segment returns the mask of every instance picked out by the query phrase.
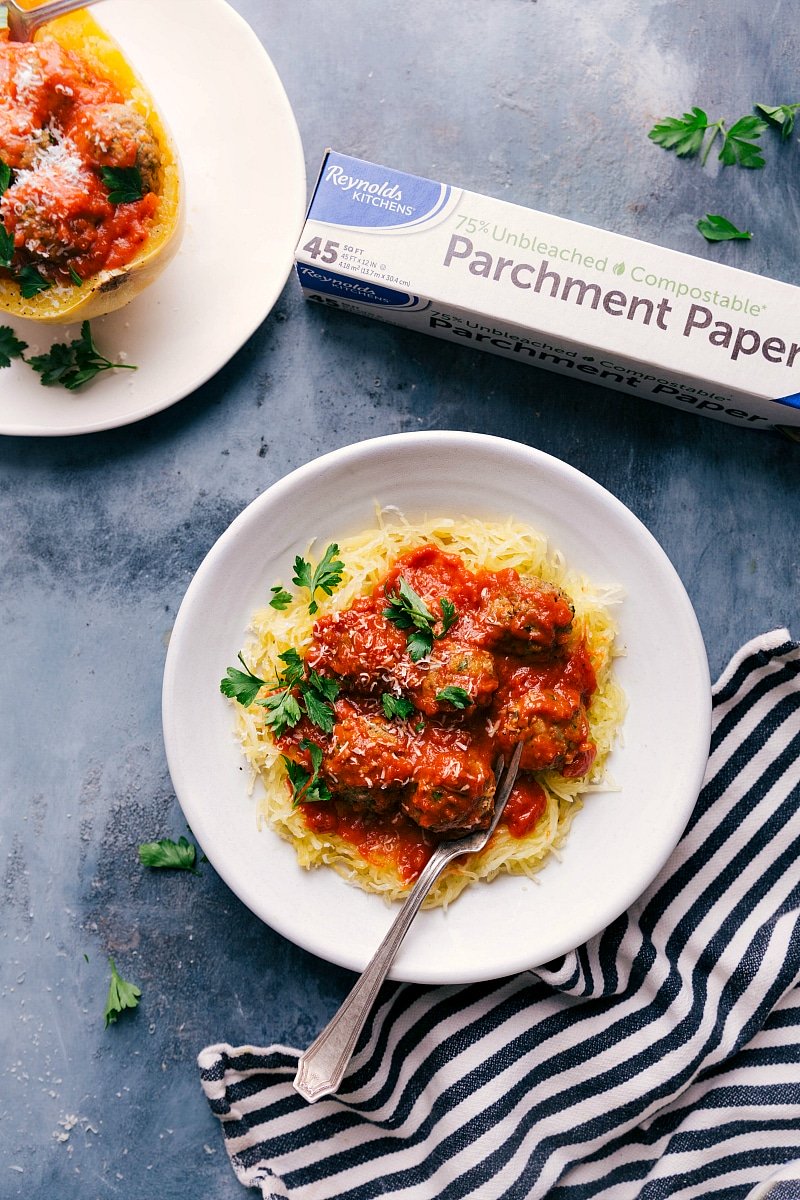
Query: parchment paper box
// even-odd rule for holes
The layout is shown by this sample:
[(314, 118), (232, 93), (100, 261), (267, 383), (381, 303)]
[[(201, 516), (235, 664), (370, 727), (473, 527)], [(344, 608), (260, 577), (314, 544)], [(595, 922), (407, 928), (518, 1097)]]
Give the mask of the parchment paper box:
[(298, 277), (308, 299), (431, 334), (753, 429), (800, 428), (800, 288), (330, 151), (325, 155), (296, 255)]

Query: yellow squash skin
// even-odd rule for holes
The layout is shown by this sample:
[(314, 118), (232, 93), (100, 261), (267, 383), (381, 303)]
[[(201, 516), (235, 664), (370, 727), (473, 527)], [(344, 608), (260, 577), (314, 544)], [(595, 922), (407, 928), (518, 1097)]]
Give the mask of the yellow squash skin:
[(109, 313), (126, 305), (158, 277), (179, 248), (184, 225), (183, 183), (177, 149), (149, 94), (127, 62), (121, 49), (85, 10), (81, 10), (46, 24), (37, 32), (35, 40), (55, 39), (64, 49), (79, 53), (97, 74), (109, 78), (118, 88), (129, 104), (145, 117), (157, 140), (160, 150), (159, 206), (146, 241), (133, 259), (125, 267), (101, 271), (78, 287), (54, 287), (29, 299), (23, 299), (18, 285), (11, 280), (0, 279), (0, 313), (41, 323), (56, 324), (87, 320)]

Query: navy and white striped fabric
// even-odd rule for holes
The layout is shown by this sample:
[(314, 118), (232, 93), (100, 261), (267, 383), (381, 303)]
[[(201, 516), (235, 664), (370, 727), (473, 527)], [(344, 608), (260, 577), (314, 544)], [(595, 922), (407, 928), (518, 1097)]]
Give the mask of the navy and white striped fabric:
[(386, 984), (339, 1095), (308, 1106), (291, 1088), (299, 1051), (283, 1047), (211, 1046), (199, 1055), (202, 1085), (221, 1126), (236, 1176), (270, 1200), (582, 1200), (600, 1196), (610, 1200), (743, 1200), (759, 1183), (759, 1198), (800, 1200), (800, 1164), (789, 1183), (762, 1184), (779, 1167), (800, 1158), (800, 646), (779, 629), (742, 648), (714, 688), (713, 736), (706, 780), (689, 826), (666, 868), (635, 906), (592, 941), (554, 964), (501, 981), (457, 988)]

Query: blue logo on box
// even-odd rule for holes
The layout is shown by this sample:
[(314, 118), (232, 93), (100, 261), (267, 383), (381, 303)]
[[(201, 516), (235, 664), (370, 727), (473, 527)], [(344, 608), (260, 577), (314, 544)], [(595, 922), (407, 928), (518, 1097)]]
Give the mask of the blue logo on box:
[(776, 398), (776, 402), (795, 408), (800, 408), (800, 393), (796, 393), (788, 396)]
[(308, 215), (310, 219), (353, 228), (374, 229), (410, 228), (430, 222), (442, 214), (452, 196), (452, 188), (446, 185), (346, 156), (329, 152)]
[(378, 307), (409, 310), (417, 310), (428, 306), (429, 301), (423, 301), (419, 297), (364, 280), (355, 279), (301, 263), (297, 263), (296, 268), (299, 280), (304, 289), (331, 295)]

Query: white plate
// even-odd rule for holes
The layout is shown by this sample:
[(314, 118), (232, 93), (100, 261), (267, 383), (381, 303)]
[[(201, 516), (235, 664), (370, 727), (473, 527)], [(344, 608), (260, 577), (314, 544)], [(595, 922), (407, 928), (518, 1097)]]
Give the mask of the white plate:
[(264, 604), (274, 580), (288, 578), (295, 553), (304, 553), (312, 536), (322, 545), (374, 524), (375, 504), (399, 506), (410, 519), (424, 515), (514, 516), (544, 532), (574, 568), (598, 583), (620, 583), (627, 594), (618, 616), (627, 656), (618, 661), (618, 676), (629, 701), (622, 747), (612, 753), (610, 768), (620, 791), (591, 795), (573, 825), (561, 861), (551, 860), (534, 882), (507, 876), (467, 889), (448, 911), (422, 911), (408, 934), (391, 975), (395, 978), (425, 983), (460, 983), (498, 977), (544, 963), (584, 942), (622, 912), (655, 877), (680, 837), (700, 788), (709, 746), (710, 684), (704, 645), (691, 604), (668, 558), (637, 518), (602, 487), (566, 464), (526, 446), (474, 433), (436, 432), (387, 436), (335, 451), (291, 473), (250, 504), (218, 540), (195, 575), (179, 611), (167, 655), (163, 694), (164, 736), (173, 784), (191, 829), (219, 874), (252, 911), (289, 939), (327, 960), (361, 971), (379, 943), (395, 911), (379, 898), (351, 887), (332, 871), (299, 869), (293, 849), (270, 830), (256, 831), (255, 801), (247, 791), (248, 770), (234, 736), (234, 717), (218, 683), (244, 643), (251, 613)]
[[(0, 372), (0, 433), (37, 436), (79, 434), (122, 426), (158, 412), (191, 393), (227, 362), (268, 315), (287, 279), (304, 216), (306, 183), (303, 151), (293, 113), (275, 68), (253, 31), (224, 0), (105, 0), (94, 9), (99, 23), (116, 39), (154, 97), (178, 145), (185, 176), (187, 221), (181, 248), (162, 276), (124, 309), (91, 322), (96, 341), (110, 359), (123, 354), (140, 369), (103, 375), (78, 393), (41, 385), (32, 369), (18, 362)], [(50, 327), (0, 316), (0, 324), (12, 324), (34, 354), (78, 335), (80, 324)]]

